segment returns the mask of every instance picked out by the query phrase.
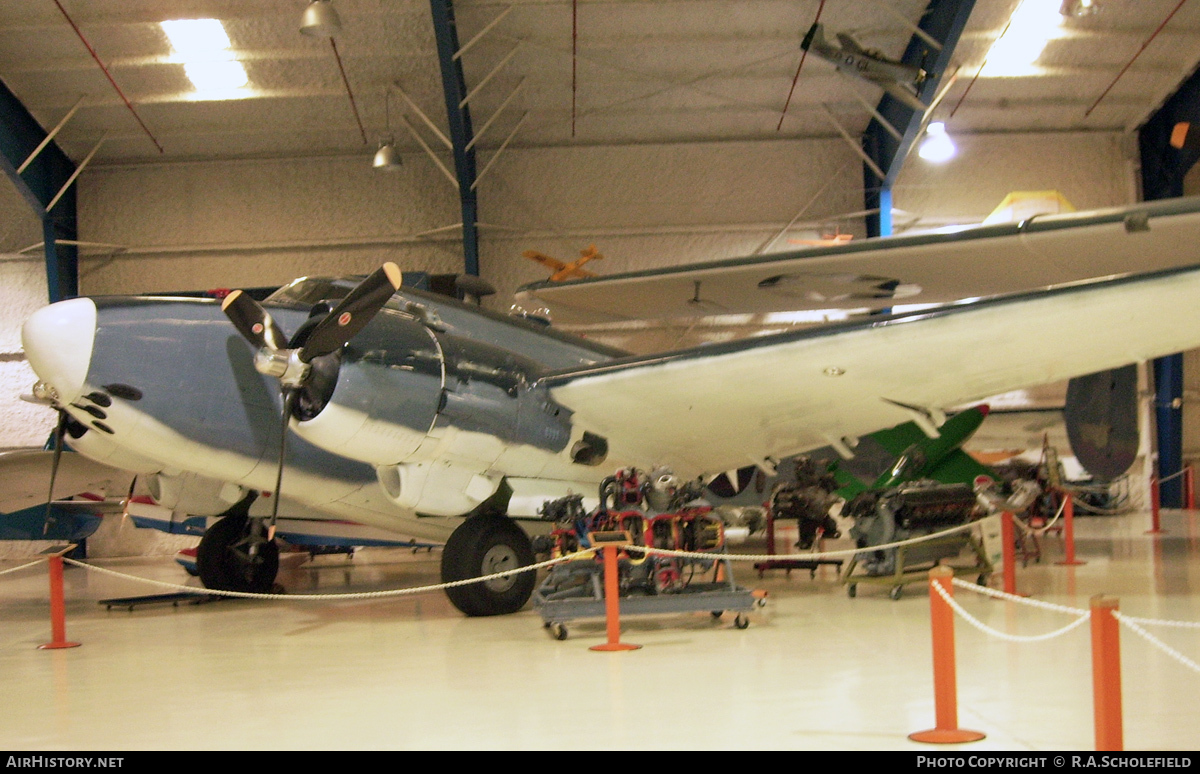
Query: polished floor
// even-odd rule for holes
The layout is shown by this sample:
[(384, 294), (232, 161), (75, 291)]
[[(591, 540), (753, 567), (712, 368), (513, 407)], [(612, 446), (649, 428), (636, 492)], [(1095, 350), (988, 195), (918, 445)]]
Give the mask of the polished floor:
[[(100, 600), (166, 590), (76, 567), (66, 571), (67, 639), (83, 643), (78, 649), (38, 649), (50, 639), (47, 573), (40, 567), (0, 576), (0, 659), (5, 711), (0, 727), (0, 749), (49, 751), (394, 749), (943, 750), (908, 740), (907, 734), (935, 726), (928, 596), (918, 583), (893, 602), (886, 587), (862, 585), (851, 599), (833, 569), (756, 574), (750, 564), (737, 564), (736, 581), (768, 592), (768, 602), (744, 630), (704, 612), (627, 618), (620, 640), (644, 647), (616, 654), (588, 650), (607, 638), (602, 620), (573, 624), (565, 642), (549, 637), (534, 609), (502, 618), (466, 619), (439, 592), (417, 596), (313, 601), (226, 600), (200, 605), (107, 608)], [(986, 732), (984, 741), (949, 747), (965, 751), (1094, 750), (1089, 626), (1047, 641), (1030, 643), (999, 640), (957, 618), (959, 727)], [(1148, 514), (1076, 519), (1076, 566), (1061, 566), (1062, 540), (1046, 538), (1041, 560), (1018, 570), (1018, 591), (1058, 605), (1085, 609), (1093, 594), (1115, 595), (1127, 616), (1200, 622), (1200, 513), (1163, 512), (1164, 535), (1147, 536)], [(1122, 628), (1125, 749), (1194, 750), (1200, 746), (1200, 674)], [(364, 549), (351, 560), (333, 556), (285, 569), (280, 580), (291, 594), (333, 594), (394, 589), (436, 582), (438, 555)], [(1072, 620), (1060, 613), (956, 590), (956, 598), (971, 614), (995, 629), (1025, 636), (1054, 631)], [(96, 560), (99, 567), (144, 578), (183, 583), (187, 577), (170, 558)], [(1200, 661), (1200, 631), (1157, 627), (1154, 634), (1193, 661)], [(757, 553), (763, 548), (751, 542), (738, 550)], [(7, 558), (0, 571), (24, 563)]]

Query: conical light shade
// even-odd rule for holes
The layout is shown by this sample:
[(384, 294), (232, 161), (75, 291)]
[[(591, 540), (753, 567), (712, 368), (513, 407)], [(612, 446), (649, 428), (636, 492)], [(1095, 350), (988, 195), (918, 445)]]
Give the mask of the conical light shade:
[(341, 24), (340, 19), (336, 11), (328, 0), (314, 0), (307, 7), (303, 13), (300, 31), (304, 34), (315, 37), (333, 37), (341, 31)]
[(394, 145), (389, 142), (380, 146), (374, 157), (373, 164), (374, 168), (389, 171), (394, 171), (399, 169), (402, 163), (399, 155)]

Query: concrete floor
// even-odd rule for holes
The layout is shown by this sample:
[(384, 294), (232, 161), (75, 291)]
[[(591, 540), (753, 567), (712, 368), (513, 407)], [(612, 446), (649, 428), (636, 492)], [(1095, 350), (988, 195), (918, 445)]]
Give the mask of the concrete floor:
[[(620, 640), (645, 646), (632, 652), (598, 653), (588, 647), (606, 641), (603, 621), (574, 623), (567, 641), (552, 640), (533, 609), (503, 618), (469, 619), (456, 612), (442, 593), (365, 600), (279, 601), (226, 600), (198, 605), (106, 609), (98, 600), (166, 590), (76, 567), (66, 570), (67, 638), (83, 645), (69, 650), (37, 649), (51, 639), (46, 571), (40, 567), (0, 576), (0, 662), (6, 711), (0, 726), (0, 749), (37, 751), (474, 749), (877, 750), (1094, 750), (1089, 626), (1048, 641), (1018, 644), (994, 638), (957, 619), (959, 727), (986, 732), (986, 740), (938, 748), (909, 741), (907, 734), (934, 726), (928, 595), (919, 583), (894, 602), (885, 587), (862, 584), (851, 600), (832, 567), (758, 576), (749, 564), (737, 564), (738, 583), (768, 591), (768, 603), (743, 630), (703, 613), (626, 618)], [(1076, 567), (1060, 566), (1062, 540), (1048, 538), (1042, 559), (1018, 570), (1018, 590), (1046, 602), (1084, 609), (1094, 594), (1115, 595), (1125, 615), (1200, 622), (1200, 514), (1164, 512), (1165, 535), (1148, 536), (1148, 514), (1076, 519)], [(1191, 751), (1200, 747), (1200, 675), (1122, 627), (1125, 749)], [(439, 555), (364, 549), (353, 560), (330, 556), (284, 570), (279, 579), (291, 594), (377, 591), (436, 583)], [(956, 597), (969, 612), (996, 629), (1027, 635), (1056, 630), (1072, 620), (1064, 614), (957, 590)], [(185, 573), (169, 558), (97, 560), (98, 566), (144, 578), (187, 583)], [(1156, 635), (1189, 658), (1200, 661), (1197, 629), (1156, 628)], [(763, 547), (750, 543), (739, 550), (758, 553)]]

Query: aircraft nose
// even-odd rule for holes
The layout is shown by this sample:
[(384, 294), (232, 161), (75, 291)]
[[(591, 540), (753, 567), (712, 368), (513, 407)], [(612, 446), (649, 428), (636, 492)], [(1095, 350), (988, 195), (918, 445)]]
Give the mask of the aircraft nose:
[(58, 403), (67, 404), (75, 400), (82, 392), (90, 365), (96, 329), (97, 310), (93, 300), (86, 298), (76, 298), (52, 304), (37, 311), (27, 320), (22, 329), (22, 344), (29, 362), (38, 377), (55, 391)]

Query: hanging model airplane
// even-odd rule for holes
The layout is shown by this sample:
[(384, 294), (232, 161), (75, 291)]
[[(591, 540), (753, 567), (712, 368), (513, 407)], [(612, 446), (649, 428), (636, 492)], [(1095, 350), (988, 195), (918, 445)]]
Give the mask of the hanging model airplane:
[(815, 22), (802, 40), (801, 49), (811, 52), (834, 65), (838, 71), (861, 79), (880, 87), (889, 95), (920, 113), (924, 113), (928, 107), (917, 96), (927, 74), (923, 69), (890, 59), (877, 52), (864, 49), (849, 34), (841, 33), (836, 34), (838, 46), (826, 41), (823, 25)]
[(556, 282), (572, 278), (590, 277), (595, 276), (592, 272), (582, 269), (583, 265), (593, 260), (601, 260), (604, 256), (598, 252), (594, 244), (584, 250), (580, 251), (580, 258), (568, 264), (534, 250), (524, 251), (523, 256), (548, 268), (552, 271), (549, 281)]
[[(1033, 384), (1052, 382), (1200, 346), (1200, 267), (1191, 264), (1200, 230), (1200, 201), (1184, 201), (1086, 217), (1041, 233), (997, 228), (937, 238), (944, 273), (982, 256), (991, 272), (1027, 268), (1026, 292), (645, 356), (631, 356), (537, 325), (403, 287), (390, 263), (364, 280), (301, 278), (259, 303), (236, 291), (223, 300), (134, 297), (72, 298), (37, 311), (23, 326), (23, 346), (40, 382), (35, 391), (55, 406), (78, 452), (171, 486), (189, 475), (206, 482), (207, 516), (225, 513), (255, 492), (269, 490), (328, 515), (426, 540), (443, 541), (442, 578), (449, 583), (516, 569), (533, 561), (530, 534), (550, 529), (537, 513), (545, 501), (592, 491), (615, 469), (669, 467), (684, 479), (802, 453), (913, 419), (913, 406), (935, 411)], [(268, 589), (274, 578), (273, 516), (252, 519), (235, 510), (208, 529), (200, 546), (198, 566), (205, 585), (239, 589)], [(536, 581), (529, 571), (451, 587), (447, 596), (468, 615), (508, 614), (526, 604)], [(1083, 250), (1103, 278), (1045, 288), (1038, 278), (1071, 274), (1061, 260)], [(897, 240), (866, 240), (843, 247), (854, 261), (887, 260)], [(793, 268), (756, 260), (736, 263), (751, 283)], [(678, 279), (684, 268), (638, 275)], [(999, 250), (1008, 261), (989, 260)]]

